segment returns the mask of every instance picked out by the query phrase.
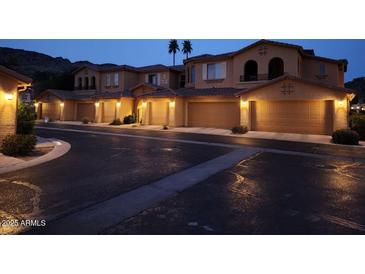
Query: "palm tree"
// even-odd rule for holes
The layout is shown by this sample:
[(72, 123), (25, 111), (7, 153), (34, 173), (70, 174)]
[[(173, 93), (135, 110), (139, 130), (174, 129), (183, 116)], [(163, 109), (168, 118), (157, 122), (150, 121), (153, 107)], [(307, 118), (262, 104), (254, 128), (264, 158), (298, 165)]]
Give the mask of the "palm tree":
[(182, 46), (183, 47), (182, 50), (183, 53), (186, 54), (186, 59), (188, 59), (188, 56), (192, 51), (193, 50), (191, 41), (189, 40), (184, 40)]
[(169, 51), (170, 55), (172, 52), (173, 56), (173, 64), (175, 67), (175, 55), (177, 51), (181, 51), (180, 50), (178, 43), (176, 39), (171, 39), (169, 43)]

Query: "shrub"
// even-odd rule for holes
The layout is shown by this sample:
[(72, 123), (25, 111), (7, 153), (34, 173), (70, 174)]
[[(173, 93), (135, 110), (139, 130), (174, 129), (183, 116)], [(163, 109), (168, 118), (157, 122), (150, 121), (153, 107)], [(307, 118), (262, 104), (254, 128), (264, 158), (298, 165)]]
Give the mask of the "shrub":
[(163, 130), (168, 130), (169, 128), (169, 126), (168, 125), (164, 125), (163, 128)]
[(20, 103), (18, 108), (17, 115), (17, 128), (16, 130), (17, 134), (21, 134), (24, 135), (29, 134), (33, 134), (36, 116), (36, 114), (33, 106), (29, 105), (31, 104)]
[(118, 119), (114, 119), (109, 125), (122, 125), (122, 123), (120, 119), (121, 118), (116, 118)]
[(339, 144), (352, 145), (358, 145), (359, 143), (359, 134), (355, 131), (348, 129), (339, 129), (341, 130), (336, 130), (332, 135), (332, 139), (333, 143)]
[(365, 114), (357, 113), (353, 113), (350, 117), (350, 119), (351, 129), (355, 131), (359, 134), (360, 138), (360, 140), (365, 140)]
[(88, 124), (90, 122), (88, 118), (83, 118), (82, 121), (83, 124)]
[(123, 120), (123, 123), (126, 124), (131, 124), (136, 122), (136, 119), (134, 115), (127, 115), (129, 116), (125, 116)]
[(235, 134), (244, 134), (248, 132), (248, 130), (246, 126), (236, 126), (232, 128), (232, 133)]
[(28, 155), (34, 148), (36, 144), (37, 140), (35, 136), (33, 135), (21, 135), (17, 134), (15, 135), (7, 135), (4, 139), (1, 146), (1, 151), (4, 155), (13, 156), (21, 156)]

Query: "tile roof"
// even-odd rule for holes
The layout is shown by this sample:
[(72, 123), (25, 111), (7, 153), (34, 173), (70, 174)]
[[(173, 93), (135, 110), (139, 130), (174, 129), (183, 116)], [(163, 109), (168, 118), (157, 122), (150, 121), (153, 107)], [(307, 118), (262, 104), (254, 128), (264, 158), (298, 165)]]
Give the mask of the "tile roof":
[(7, 67), (0, 65), (0, 72), (18, 80), (26, 84), (30, 84), (32, 83), (32, 79), (13, 70), (7, 68)]
[(351, 94), (356, 93), (354, 90), (329, 84), (319, 81), (311, 80), (302, 78), (289, 74), (284, 74), (284, 75), (256, 86), (247, 89), (242, 91), (239, 91), (235, 94), (238, 96), (243, 93), (245, 93), (265, 87), (281, 81), (289, 79), (290, 80), (298, 81), (309, 84), (315, 85), (334, 90)]
[(230, 97), (232, 96), (236, 96), (236, 93), (244, 91), (246, 89), (228, 88), (205, 88), (201, 89), (191, 88), (181, 88), (176, 90), (168, 89), (161, 90), (141, 95), (138, 97), (185, 97), (208, 96), (226, 96)]
[(62, 100), (82, 100), (103, 99), (117, 99), (125, 97), (132, 97), (131, 93), (129, 91), (123, 92), (105, 92), (94, 94), (78, 94), (73, 91), (65, 90), (47, 89), (39, 94), (36, 98), (38, 99), (42, 98), (44, 94), (49, 93), (57, 97)]

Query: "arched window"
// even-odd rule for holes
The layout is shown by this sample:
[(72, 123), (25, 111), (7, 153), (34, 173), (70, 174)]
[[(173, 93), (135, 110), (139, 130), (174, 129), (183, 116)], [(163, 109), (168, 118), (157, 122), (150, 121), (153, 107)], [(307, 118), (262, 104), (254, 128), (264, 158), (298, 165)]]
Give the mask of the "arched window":
[(250, 60), (246, 62), (244, 68), (244, 81), (257, 81), (258, 79), (258, 67), (257, 62), (253, 60)]
[(284, 74), (284, 63), (282, 59), (278, 57), (274, 57), (276, 58), (271, 59), (269, 63), (269, 80), (276, 78)]
[(80, 77), (79, 76), (78, 81), (77, 87), (80, 91), (82, 88), (82, 78)]
[(92, 76), (91, 79), (91, 89), (95, 89), (96, 87), (96, 80), (95, 76)]
[(84, 79), (84, 89), (89, 89), (89, 79), (90, 78), (86, 77)]

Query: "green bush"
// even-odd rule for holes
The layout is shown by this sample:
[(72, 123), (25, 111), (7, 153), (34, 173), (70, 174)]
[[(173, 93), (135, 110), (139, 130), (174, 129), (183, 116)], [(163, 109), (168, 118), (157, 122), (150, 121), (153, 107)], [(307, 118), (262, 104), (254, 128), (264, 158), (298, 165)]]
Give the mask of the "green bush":
[(1, 152), (5, 155), (12, 156), (22, 156), (27, 155), (31, 152), (32, 152), (36, 144), (37, 140), (35, 136), (33, 135), (23, 135), (18, 134), (14, 135), (7, 135), (2, 142), (1, 148)]
[(355, 131), (348, 129), (339, 129), (341, 130), (336, 130), (332, 135), (332, 139), (333, 143), (339, 144), (352, 145), (358, 145), (359, 143), (359, 134)]
[(114, 119), (109, 125), (122, 125), (122, 123), (120, 119), (121, 118), (116, 118), (118, 119)]
[(169, 126), (167, 125), (163, 125), (163, 130), (168, 130), (169, 128)]
[(16, 130), (17, 134), (21, 134), (24, 135), (29, 134), (33, 134), (36, 116), (36, 114), (33, 106), (29, 104), (21, 103), (20, 103), (18, 108), (17, 115), (17, 128)]
[(90, 122), (88, 118), (83, 118), (82, 121), (83, 124), (88, 124)]
[(123, 120), (123, 123), (126, 124), (131, 124), (136, 122), (136, 118), (135, 115), (127, 115), (129, 116), (125, 116)]
[(353, 113), (352, 115), (351, 113), (350, 119), (351, 129), (355, 131), (359, 134), (360, 138), (360, 140), (365, 140), (365, 114), (359, 113)]
[(246, 126), (236, 126), (232, 128), (232, 133), (235, 134), (244, 134), (248, 132), (248, 130)]

